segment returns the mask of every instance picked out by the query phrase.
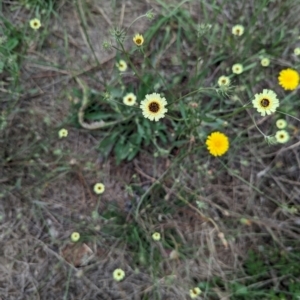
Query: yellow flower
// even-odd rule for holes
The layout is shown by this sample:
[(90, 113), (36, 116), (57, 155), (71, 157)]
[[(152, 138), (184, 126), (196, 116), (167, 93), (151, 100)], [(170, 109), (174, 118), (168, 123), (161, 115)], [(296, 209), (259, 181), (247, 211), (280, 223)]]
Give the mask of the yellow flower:
[(285, 130), (280, 130), (276, 132), (275, 137), (277, 142), (280, 143), (287, 143), (285, 142), (289, 141), (290, 137), (287, 131)]
[(146, 95), (146, 99), (145, 99), (141, 102), (140, 107), (145, 118), (149, 118), (152, 122), (153, 120), (158, 121), (159, 119), (164, 117), (166, 112), (169, 111), (164, 107), (168, 104), (165, 98), (156, 93), (151, 93), (153, 94)]
[(296, 71), (292, 69), (288, 68), (281, 71), (279, 74), (278, 80), (280, 85), (286, 90), (292, 90), (296, 89), (299, 83), (299, 73)]
[(127, 70), (127, 64), (124, 60), (120, 60), (117, 64), (116, 62), (116, 65), (120, 72), (123, 72)]
[(241, 74), (243, 71), (243, 65), (241, 64), (234, 64), (232, 67), (232, 72), (235, 74)]
[(102, 183), (96, 183), (94, 186), (94, 192), (97, 194), (102, 194), (105, 190), (105, 185)]
[(73, 232), (71, 235), (71, 241), (73, 242), (77, 242), (80, 238), (80, 234), (77, 232)]
[(297, 56), (300, 55), (300, 48), (298, 47), (297, 46), (294, 50), (294, 54)]
[(68, 135), (68, 130), (64, 129), (60, 129), (58, 133), (60, 139), (61, 138), (69, 136)]
[(220, 87), (229, 86), (230, 84), (230, 78), (226, 76), (221, 76), (218, 80), (218, 84)]
[(284, 129), (287, 125), (287, 124), (286, 120), (282, 119), (278, 119), (276, 122), (276, 124), (277, 128), (282, 129)]
[(194, 299), (198, 297), (202, 292), (200, 288), (196, 287), (194, 288), (189, 291), (190, 295), (191, 298)]
[(206, 142), (207, 148), (210, 154), (214, 156), (221, 156), (225, 154), (228, 151), (229, 147), (229, 141), (228, 137), (224, 134), (219, 132), (213, 132), (212, 134), (208, 136)]
[(137, 34), (133, 37), (133, 41), (138, 47), (143, 45), (144, 41), (144, 37), (142, 35), (138, 34)]
[(276, 94), (271, 90), (265, 89), (264, 89), (262, 93), (258, 94), (255, 94), (255, 98), (252, 102), (254, 109), (255, 107), (260, 114), (261, 112), (261, 116), (269, 115), (275, 112), (277, 107), (279, 107), (279, 101)]
[(41, 27), (41, 23), (39, 19), (35, 18), (35, 19), (30, 20), (30, 27), (35, 30), (39, 29)]
[(261, 64), (264, 68), (265, 67), (269, 66), (270, 62), (269, 58), (262, 58), (261, 60)]
[(118, 268), (119, 269), (115, 269), (113, 273), (113, 278), (117, 281), (122, 281), (124, 279), (125, 275), (125, 273), (122, 269)]
[(244, 31), (244, 26), (240, 25), (235, 25), (232, 29), (232, 34), (235, 35), (239, 36), (243, 35)]
[(132, 93), (128, 93), (127, 95), (123, 97), (123, 102), (125, 105), (132, 106), (136, 103), (136, 96)]
[(156, 232), (155, 231), (152, 235), (152, 238), (154, 241), (158, 241), (162, 238), (161, 237), (160, 233)]

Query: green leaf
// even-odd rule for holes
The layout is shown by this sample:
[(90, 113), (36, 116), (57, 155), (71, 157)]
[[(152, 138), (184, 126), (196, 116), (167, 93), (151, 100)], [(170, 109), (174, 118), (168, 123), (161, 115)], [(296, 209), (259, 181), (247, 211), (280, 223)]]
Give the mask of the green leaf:
[(4, 68), (4, 62), (2, 61), (0, 61), (0, 73), (2, 73)]
[(182, 116), (186, 124), (187, 124), (187, 119), (186, 110), (185, 112), (186, 108), (186, 106), (181, 100), (179, 103), (179, 108)]
[(248, 292), (249, 292), (247, 287), (243, 285), (238, 283), (234, 283), (232, 286), (232, 287), (234, 291), (235, 295), (243, 296), (248, 294)]
[(112, 88), (109, 90), (111, 97), (116, 98), (121, 98), (123, 94), (123, 91), (120, 89), (116, 88)]
[(188, 143), (190, 141), (186, 140), (177, 140), (179, 141), (174, 141), (172, 144), (173, 147), (180, 147)]
[(99, 144), (99, 149), (102, 154), (106, 157), (108, 156), (113, 147), (116, 142), (120, 132), (116, 131), (111, 134), (110, 134), (102, 140)]
[(138, 123), (137, 122), (137, 127), (138, 133), (141, 137), (145, 135), (145, 132), (142, 126)]
[(129, 141), (130, 139), (130, 142), (134, 145), (135, 145), (139, 146), (141, 143), (142, 139), (142, 135), (139, 134), (139, 133), (135, 133), (131, 135)]
[(85, 119), (94, 121), (95, 120), (99, 121), (104, 120), (111, 120), (113, 121), (117, 119), (119, 115), (114, 113), (109, 113), (101, 111), (97, 111), (97, 112), (86, 113), (85, 115)]
[(127, 157), (127, 161), (131, 161), (138, 153), (140, 150), (140, 148), (138, 147), (133, 147), (132, 149), (134, 150), (130, 151)]
[(130, 148), (132, 147), (130, 143), (125, 143), (125, 140), (123, 136), (117, 143), (114, 149), (114, 152), (116, 156), (116, 161), (117, 165), (128, 156), (130, 152)]
[(165, 133), (161, 131), (160, 132), (159, 130), (158, 135), (160, 139), (163, 143), (164, 144), (168, 143), (167, 142), (167, 139)]
[(5, 45), (7, 49), (7, 50), (11, 52), (18, 44), (19, 43), (18, 39), (14, 38), (12, 38), (8, 40)]
[(145, 119), (143, 123), (144, 127), (144, 131), (145, 133), (142, 137), (145, 142), (146, 147), (147, 146), (149, 145), (151, 140), (152, 140), (152, 133), (151, 129), (150, 124), (151, 121)]
[(208, 117), (204, 115), (203, 115), (200, 117), (202, 121), (210, 123), (211, 122), (215, 122), (216, 118)]

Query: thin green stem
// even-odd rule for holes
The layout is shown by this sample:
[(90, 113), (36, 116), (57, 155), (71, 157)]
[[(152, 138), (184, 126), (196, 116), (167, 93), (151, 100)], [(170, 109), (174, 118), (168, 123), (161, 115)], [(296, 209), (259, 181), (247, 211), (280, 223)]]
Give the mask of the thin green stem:
[(150, 187), (141, 197), (137, 205), (135, 212), (135, 218), (138, 219), (139, 215), (140, 208), (146, 197), (152, 191), (156, 184), (159, 184), (162, 180), (175, 165), (181, 161), (187, 156), (191, 153), (188, 151), (186, 151), (174, 161), (164, 173), (153, 183)]
[(145, 14), (143, 15), (142, 15), (138, 17), (134, 20), (132, 22), (127, 28), (126, 31), (127, 32), (134, 23), (138, 20), (144, 17), (146, 17), (146, 14)]
[(300, 122), (300, 119), (294, 116), (289, 114), (282, 111), (277, 110), (277, 112), (281, 113), (290, 117)]

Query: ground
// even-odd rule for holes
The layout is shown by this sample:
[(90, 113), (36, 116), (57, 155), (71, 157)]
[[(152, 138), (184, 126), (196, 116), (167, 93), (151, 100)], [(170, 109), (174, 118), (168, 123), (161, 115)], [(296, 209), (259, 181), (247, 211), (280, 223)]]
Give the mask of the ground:
[[(1, 109), (0, 142), (0, 300), (31, 299), (191, 299), (190, 290), (198, 286), (202, 291), (197, 299), (299, 299), (299, 197), (300, 193), (299, 110), (297, 91), (286, 92), (278, 85), (276, 75), (284, 66), (299, 69), (299, 58), (291, 53), (297, 44), (300, 4), (292, 1), (251, 1), (247, 2), (217, 1), (213, 4), (205, 1), (103, 1), (50, 1), (29, 0), (20, 2), (4, 1), (1, 5), (1, 36), (8, 40), (2, 43), (0, 60), (4, 63), (0, 77)], [(167, 116), (158, 122), (151, 122), (143, 117), (137, 104), (130, 110), (121, 103), (126, 91), (136, 93), (139, 102), (147, 94), (155, 91), (164, 95), (169, 103)], [(275, 89), (285, 106), (279, 114), (262, 117), (249, 105), (250, 98), (264, 88)], [(229, 136), (230, 146), (227, 154), (217, 158), (209, 155), (204, 141), (211, 131), (223, 131)], [(279, 117), (287, 118), (290, 141), (285, 145), (265, 143), (276, 130), (275, 122)], [(221, 90), (216, 86), (219, 76), (230, 74), (233, 63), (243, 63), (245, 70), (240, 76), (230, 75), (232, 84), (228, 90)], [(245, 24), (245, 38), (232, 36), (231, 27), (237, 24)], [(145, 45), (141, 48), (134, 45), (132, 38), (137, 32), (145, 36)], [(37, 16), (43, 25), (37, 30), (30, 28), (28, 21)], [(270, 56), (272, 65), (265, 69), (259, 62), (260, 56)], [(119, 268), (126, 273), (121, 282), (113, 279), (113, 271)], [(128, 70), (122, 73), (115, 66), (121, 58), (127, 62)], [(101, 195), (94, 192), (95, 183), (103, 183), (106, 189)], [(86, 99), (88, 103), (81, 122), (78, 115)], [(79, 241), (73, 242), (70, 237), (73, 232), (81, 233)], [(58, 136), (63, 127), (69, 134), (64, 139)], [(161, 233), (159, 242), (151, 239), (154, 232)], [(103, 128), (91, 129), (94, 124), (108, 126)], [(111, 50), (104, 46), (112, 41)], [(136, 156), (129, 158), (136, 149)]]

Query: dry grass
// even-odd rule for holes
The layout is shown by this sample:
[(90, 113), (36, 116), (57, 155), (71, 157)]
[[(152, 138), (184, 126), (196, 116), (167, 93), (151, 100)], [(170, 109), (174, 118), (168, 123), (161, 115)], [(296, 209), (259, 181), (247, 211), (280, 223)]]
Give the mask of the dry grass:
[[(19, 96), (2, 91), (1, 110), (8, 112), (7, 125), (0, 133), (0, 300), (27, 299), (189, 299), (188, 290), (217, 276), (223, 280), (225, 288), (213, 287), (219, 299), (231, 299), (227, 284), (242, 274), (246, 277), (244, 265), (249, 249), (260, 251), (261, 247), (271, 246), (286, 252), (299, 249), (299, 212), (292, 213), (287, 209), (299, 206), (300, 184), (300, 164), (298, 123), (294, 123), (293, 145), (282, 149), (275, 146), (265, 148), (254, 127), (250, 125), (246, 114), (231, 119), (233, 142), (236, 138), (242, 146), (225, 159), (225, 163), (209, 158), (199, 158), (191, 137), (186, 137), (188, 148), (175, 148), (169, 156), (156, 158), (145, 150), (131, 162), (124, 162), (117, 166), (113, 155), (107, 159), (96, 150), (103, 133), (85, 130), (74, 125), (74, 89), (79, 89), (73, 75), (81, 73), (90, 88), (104, 92), (103, 80), (108, 80), (114, 68), (116, 52), (104, 52), (101, 41), (110, 37), (107, 28), (115, 24), (126, 28), (132, 20), (152, 8), (156, 14), (170, 10), (177, 1), (129, 1), (100, 4), (96, 1), (79, 1), (79, 7), (69, 1), (58, 1), (57, 15), (48, 20), (49, 32), (45, 33), (43, 39), (32, 42), (28, 48), (20, 70)], [(235, 9), (229, 4), (223, 6), (223, 14), (216, 14), (212, 4), (193, 1), (184, 5), (197, 22), (205, 8), (207, 13), (211, 11), (214, 19), (221, 24), (232, 19), (242, 11), (252, 12), (253, 5), (238, 3)], [(177, 24), (171, 23), (168, 27), (174, 35), (160, 52), (155, 63), (163, 69), (168, 79), (182, 73), (180, 65), (173, 62), (178, 53), (175, 49)], [(8, 2), (2, 8), (6, 18), (17, 24), (29, 19), (28, 12), (22, 5), (16, 11), (10, 11)], [(180, 48), (181, 59), (198, 56), (185, 38)], [(142, 18), (127, 35), (145, 31), (150, 24)], [(113, 280), (112, 273), (117, 268), (123, 268), (127, 279), (118, 283)], [(103, 182), (107, 190), (100, 198), (93, 193), (93, 185), (97, 182)], [(59, 140), (56, 133), (63, 125), (69, 129), (68, 139)], [(74, 246), (68, 239), (74, 230), (81, 233), (80, 243)], [(151, 240), (151, 233), (159, 230), (165, 243), (156, 243)], [(214, 69), (208, 71), (206, 84), (215, 81), (214, 73), (220, 69), (217, 63)], [(179, 165), (175, 162), (184, 150), (190, 153)], [(187, 76), (195, 71), (196, 65), (192, 63), (184, 70)], [(267, 116), (259, 124), (262, 129), (271, 125)], [(186, 78), (181, 80), (176, 90), (185, 90)], [(147, 54), (150, 58), (156, 47), (155, 40)], [(161, 28), (157, 44), (161, 41), (165, 28)], [(124, 44), (125, 49), (132, 45), (129, 37)], [(205, 290), (202, 299), (217, 299), (209, 296)], [(8, 79), (4, 73), (0, 79), (7, 83)], [(128, 74), (128, 83), (136, 81)], [(273, 17), (280, 17), (272, 7)], [(279, 279), (273, 275), (274, 287)], [(241, 218), (247, 219), (247, 225), (241, 223)], [(208, 95), (203, 97), (204, 104), (209, 99)], [(220, 46), (211, 49), (217, 52)], [(259, 83), (253, 89), (261, 88)], [(292, 11), (291, 20), (295, 19)]]

